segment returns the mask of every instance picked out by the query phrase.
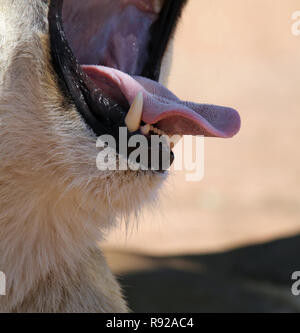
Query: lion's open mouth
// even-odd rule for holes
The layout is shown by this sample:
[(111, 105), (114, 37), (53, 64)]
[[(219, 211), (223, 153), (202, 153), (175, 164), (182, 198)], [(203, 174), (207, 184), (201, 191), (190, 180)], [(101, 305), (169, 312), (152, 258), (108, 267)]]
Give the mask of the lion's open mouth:
[[(111, 134), (117, 137), (117, 129), (126, 124), (131, 134), (138, 133), (148, 135), (152, 128), (156, 128), (169, 135), (201, 135), (219, 137), (233, 137), (240, 129), (240, 118), (237, 112), (230, 108), (182, 101), (158, 82), (162, 60), (183, 7), (186, 1), (180, 0), (51, 0), (49, 18), (52, 54), (55, 67), (63, 88), (73, 100), (88, 125), (92, 128), (96, 135)], [(131, 110), (132, 115), (126, 115), (132, 104), (136, 105)]]

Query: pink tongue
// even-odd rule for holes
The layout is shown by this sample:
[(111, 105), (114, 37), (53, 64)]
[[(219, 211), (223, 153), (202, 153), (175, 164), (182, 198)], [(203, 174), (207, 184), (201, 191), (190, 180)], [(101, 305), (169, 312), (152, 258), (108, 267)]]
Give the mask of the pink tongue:
[[(124, 99), (124, 95), (130, 106), (138, 93), (142, 90), (144, 97), (144, 106), (142, 119), (145, 123), (152, 124), (170, 135), (202, 135), (206, 136), (228, 138), (233, 136), (240, 130), (240, 118), (238, 113), (233, 109), (225, 107), (181, 101), (165, 87), (154, 81), (141, 77), (132, 77), (127, 74), (112, 68), (101, 66), (82, 66), (83, 69), (96, 84), (101, 89), (105, 91), (113, 97), (120, 100)], [(120, 91), (115, 87), (117, 86)]]

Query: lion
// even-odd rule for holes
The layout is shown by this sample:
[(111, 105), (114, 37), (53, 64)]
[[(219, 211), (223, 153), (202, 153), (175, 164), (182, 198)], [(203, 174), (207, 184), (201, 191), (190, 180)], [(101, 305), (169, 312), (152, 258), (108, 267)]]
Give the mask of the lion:
[[(239, 113), (230, 108), (182, 101), (165, 87), (171, 63), (173, 36), (187, 0), (1, 0), (0, 9), (0, 269), (6, 275), (6, 296), (0, 296), (0, 312), (122, 313), (130, 311), (118, 282), (109, 269), (101, 250), (101, 242), (109, 230), (122, 218), (128, 219), (145, 205), (154, 202), (168, 175), (168, 169), (160, 167), (156, 170), (144, 168), (121, 170), (100, 170), (96, 166), (98, 138), (107, 134), (120, 141), (118, 128), (125, 128), (129, 138), (138, 134), (149, 138), (154, 135), (200, 135), (213, 137), (230, 138), (238, 132), (240, 125)], [(114, 151), (119, 160), (128, 158)], [(174, 157), (170, 150), (170, 165)]]

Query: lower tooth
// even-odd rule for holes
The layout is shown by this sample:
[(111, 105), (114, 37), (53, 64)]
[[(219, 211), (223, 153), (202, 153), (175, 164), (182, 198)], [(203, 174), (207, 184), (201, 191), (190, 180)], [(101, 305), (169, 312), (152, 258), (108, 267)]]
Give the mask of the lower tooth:
[(141, 127), (140, 126), (140, 130), (143, 135), (147, 135), (151, 132), (155, 133), (153, 134), (162, 135), (167, 135), (166, 133), (150, 124), (147, 124), (145, 125)]
[(148, 135), (151, 129), (151, 126), (148, 124), (145, 125), (140, 128), (142, 129), (140, 129), (142, 134), (144, 135)]

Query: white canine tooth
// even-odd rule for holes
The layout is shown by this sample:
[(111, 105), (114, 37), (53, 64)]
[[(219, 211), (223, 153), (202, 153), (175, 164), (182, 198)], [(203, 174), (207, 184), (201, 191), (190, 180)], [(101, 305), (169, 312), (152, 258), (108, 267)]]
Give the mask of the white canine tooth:
[(151, 125), (149, 124), (147, 124), (143, 126), (142, 125), (141, 130), (140, 128), (142, 134), (146, 136), (147, 135), (148, 135), (151, 129)]
[(140, 128), (140, 124), (142, 119), (143, 107), (143, 93), (139, 92), (135, 98), (127, 114), (125, 119), (125, 123), (128, 128), (129, 132), (135, 132)]

